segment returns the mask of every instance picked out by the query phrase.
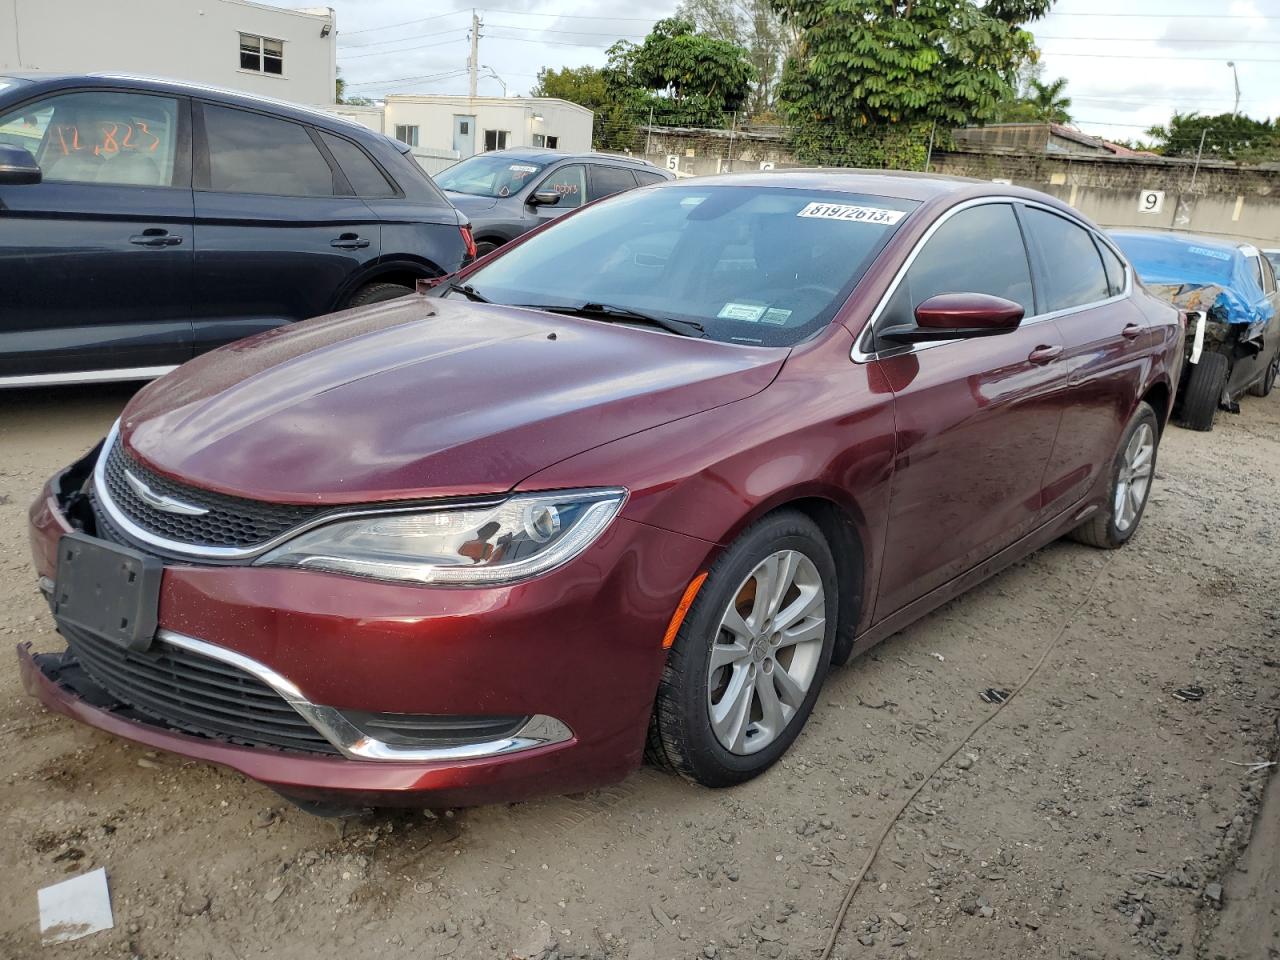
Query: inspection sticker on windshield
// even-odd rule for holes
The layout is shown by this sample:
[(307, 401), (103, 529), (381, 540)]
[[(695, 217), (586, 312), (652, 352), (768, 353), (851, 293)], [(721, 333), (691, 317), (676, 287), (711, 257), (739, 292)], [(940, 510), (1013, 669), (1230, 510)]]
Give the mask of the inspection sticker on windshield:
[(826, 219), (889, 225), (897, 224), (905, 215), (904, 211), (882, 208), (821, 202), (812, 202), (797, 213), (798, 217)]
[(508, 169), (514, 172), (536, 173), (540, 168), (534, 165), (522, 164), (511, 164)]
[(717, 316), (721, 318), (752, 322), (758, 322), (765, 313), (766, 307), (759, 305), (729, 302), (725, 304)]

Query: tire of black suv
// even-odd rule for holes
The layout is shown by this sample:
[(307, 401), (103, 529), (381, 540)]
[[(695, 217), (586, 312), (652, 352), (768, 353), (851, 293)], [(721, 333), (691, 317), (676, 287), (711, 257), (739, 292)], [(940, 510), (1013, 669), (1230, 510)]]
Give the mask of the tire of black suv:
[(399, 284), (384, 282), (375, 282), (366, 285), (355, 292), (347, 301), (346, 308), (353, 308), (387, 301), (413, 294), (413, 289)]
[[(1148, 501), (1154, 480), (1160, 435), (1159, 421), (1152, 407), (1145, 402), (1140, 402), (1122, 435), (1115, 455), (1111, 463), (1107, 481), (1107, 498), (1105, 504), (1069, 535), (1079, 542), (1102, 549), (1116, 549), (1128, 542), (1138, 527)], [(1138, 472), (1146, 479), (1137, 502), (1129, 501), (1122, 507), (1122, 496), (1127, 497)], [(1149, 443), (1149, 455), (1136, 466), (1131, 462), (1136, 448)]]
[[(837, 628), (837, 579), (831, 551), (817, 524), (798, 511), (784, 510), (763, 518), (739, 536), (713, 564), (671, 647), (656, 696), (647, 745), (647, 758), (707, 787), (723, 787), (743, 782), (765, 771), (791, 746), (805, 724), (828, 671)], [(734, 721), (713, 727), (712, 711), (725, 705), (732, 689), (747, 689), (746, 708), (739, 712), (731, 706), (744, 700), (735, 696), (724, 713), (742, 715), (743, 738), (735, 752), (722, 743)], [(751, 643), (740, 643), (724, 624), (732, 607), (733, 611), (752, 608), (736, 622), (742, 627), (761, 627), (764, 632)], [(760, 584), (781, 584), (781, 594), (771, 603), (766, 589), (764, 606), (753, 606)], [(780, 705), (771, 726), (765, 707), (766, 684)], [(722, 665), (712, 669), (713, 646)]]
[(484, 240), (476, 242), (476, 259), (484, 256), (498, 248), (500, 244), (493, 241)]
[(1230, 362), (1225, 355), (1214, 352), (1202, 353), (1198, 363), (1192, 365), (1185, 394), (1182, 401), (1178, 422), (1181, 426), (1202, 432), (1212, 430), (1218, 409), (1229, 374)]

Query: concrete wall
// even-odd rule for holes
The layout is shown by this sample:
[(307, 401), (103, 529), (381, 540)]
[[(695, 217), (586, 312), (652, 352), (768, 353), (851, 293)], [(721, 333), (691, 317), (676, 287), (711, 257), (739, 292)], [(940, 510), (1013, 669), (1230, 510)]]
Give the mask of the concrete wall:
[[(1135, 226), (1177, 230), (1248, 241), (1264, 247), (1280, 247), (1280, 169), (1238, 166), (1214, 161), (1195, 165), (1193, 161), (1159, 158), (935, 150), (931, 156), (930, 172), (1008, 182), (1040, 190), (1064, 200), (1104, 227)], [(771, 164), (777, 169), (798, 166), (784, 136), (670, 128), (640, 129), (635, 137), (636, 152), (657, 165), (675, 169), (681, 177), (760, 169)], [(1154, 205), (1146, 201), (1152, 191), (1164, 194)]]
[(535, 134), (558, 137), (557, 149), (564, 151), (590, 150), (593, 114), (589, 109), (562, 100), (552, 99), (390, 95), (385, 98), (384, 133), (394, 136), (397, 125), (416, 125), (419, 129), (418, 147), (435, 151), (453, 151), (454, 116), (475, 116), (474, 152), (484, 152), (486, 130), (507, 131), (507, 148), (532, 146)]
[[(332, 9), (289, 10), (237, 0), (0, 0), (0, 72), (30, 70), (82, 73), (115, 72), (155, 76), (219, 86), (303, 104), (321, 105), (333, 103), (336, 68), (336, 23)], [(240, 31), (283, 41), (283, 76), (240, 69), (239, 38)], [(326, 23), (330, 28), (326, 37), (319, 36)]]

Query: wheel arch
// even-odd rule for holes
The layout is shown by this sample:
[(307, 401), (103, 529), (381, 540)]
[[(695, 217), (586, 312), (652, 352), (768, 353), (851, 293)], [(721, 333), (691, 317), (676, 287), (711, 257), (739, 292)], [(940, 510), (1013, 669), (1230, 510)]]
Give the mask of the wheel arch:
[[(872, 608), (868, 587), (871, 581), (865, 518), (858, 506), (834, 491), (817, 488), (800, 488), (778, 492), (745, 515), (720, 540), (721, 545), (731, 543), (747, 528), (770, 515), (787, 510), (800, 512), (816, 524), (829, 545), (835, 562), (838, 581), (838, 630), (832, 656), (832, 665), (844, 665), (851, 656), (854, 640), (860, 631), (864, 614)], [(723, 547), (718, 547), (708, 559), (707, 566)]]
[(1147, 402), (1156, 413), (1161, 434), (1166, 427), (1172, 413), (1173, 397), (1172, 389), (1168, 380), (1162, 378), (1148, 385), (1139, 402)]
[(345, 281), (336, 293), (331, 306), (332, 311), (342, 309), (351, 296), (368, 284), (377, 282), (394, 283), (413, 289), (417, 280), (443, 276), (447, 272), (429, 259), (400, 259), (376, 263), (360, 271)]

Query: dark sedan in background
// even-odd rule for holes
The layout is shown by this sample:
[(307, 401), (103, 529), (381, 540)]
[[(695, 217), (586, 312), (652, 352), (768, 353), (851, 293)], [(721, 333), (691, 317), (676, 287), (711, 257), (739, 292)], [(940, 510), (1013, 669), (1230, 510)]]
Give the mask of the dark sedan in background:
[(454, 272), (474, 253), (468, 226), (400, 143), (339, 118), (275, 101), (200, 86), (129, 77), (31, 75), (0, 78), (0, 387), (153, 377), (206, 350), (285, 323), (409, 293), (415, 281)]
[(484, 153), (468, 158), (438, 174), (435, 179), (450, 201), (470, 219), (480, 257), (540, 225), (591, 202), (636, 188), (675, 179), (675, 175), (644, 160), (602, 153), (566, 153), (540, 148), (523, 148)]
[(209, 354), (140, 391), (102, 445), (52, 479), (30, 510), (33, 557), (67, 648), (19, 652), (26, 688), (53, 709), (138, 742), (234, 767), (295, 798), (446, 806), (578, 790), (623, 776), (645, 753), (703, 785), (726, 786), (762, 773), (789, 748), (815, 705), (828, 670), (1049, 541), (1068, 533), (1093, 546), (1119, 548), (1139, 529), (1179, 371), (1183, 324), (1178, 310), (1146, 294), (1112, 244), (1071, 208), (1035, 191), (929, 177), (797, 171), (684, 181), (614, 196), (518, 240), (426, 295), (276, 330)]

